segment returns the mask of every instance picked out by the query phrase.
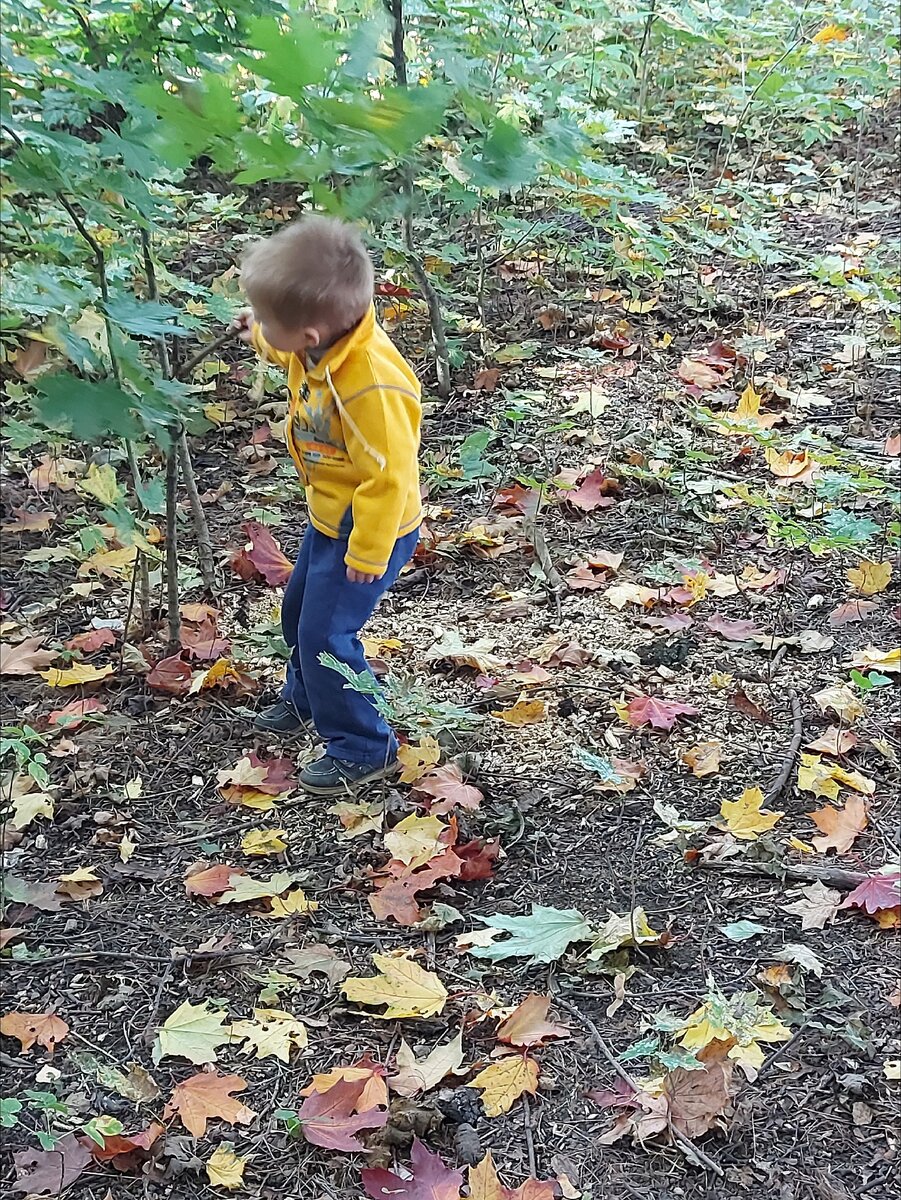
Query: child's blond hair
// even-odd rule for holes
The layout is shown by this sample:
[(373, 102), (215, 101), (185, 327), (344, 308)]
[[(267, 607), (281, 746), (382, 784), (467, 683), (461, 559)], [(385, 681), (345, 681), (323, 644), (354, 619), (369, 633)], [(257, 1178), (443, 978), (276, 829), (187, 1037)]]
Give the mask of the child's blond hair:
[(308, 324), (326, 325), (336, 333), (349, 329), (364, 316), (372, 301), (374, 276), (371, 260), (357, 228), (339, 219), (311, 214), (287, 226), (271, 237), (252, 243), (241, 258), (241, 275), (243, 287), (256, 313), (274, 318), (286, 329), (298, 329)]

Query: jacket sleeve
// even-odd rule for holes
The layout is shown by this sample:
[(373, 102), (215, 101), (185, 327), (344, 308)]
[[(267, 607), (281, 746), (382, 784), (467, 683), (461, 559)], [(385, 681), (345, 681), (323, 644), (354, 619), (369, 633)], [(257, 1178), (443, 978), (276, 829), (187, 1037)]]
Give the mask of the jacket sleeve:
[(403, 519), (411, 485), (416, 477), (416, 462), (418, 451), (418, 427), (408, 399), (402, 392), (374, 384), (340, 413), (348, 453), (361, 478), (352, 498), (353, 527), (345, 556), (345, 564), (362, 572), (379, 576), (385, 572)]
[(251, 343), (258, 353), (264, 360), (287, 369), (292, 356), (290, 352), (282, 352), (271, 347), (262, 335), (260, 323), (254, 321), (252, 326)]

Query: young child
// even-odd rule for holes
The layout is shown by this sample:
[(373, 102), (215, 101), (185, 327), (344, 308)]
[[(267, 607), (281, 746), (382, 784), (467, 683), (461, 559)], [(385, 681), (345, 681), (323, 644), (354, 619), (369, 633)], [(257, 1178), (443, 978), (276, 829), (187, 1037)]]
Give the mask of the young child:
[(296, 564), (284, 595), (281, 618), (284, 637), (292, 651), (281, 701), (258, 714), (255, 725), (265, 732), (290, 733), (305, 728), (325, 742), (325, 755), (309, 764), (299, 777), (305, 791), (321, 795), (340, 794), (396, 770), (397, 738), (367, 697), (346, 687), (342, 675), (320, 664), (319, 654), (329, 653), (358, 673), (368, 670), (358, 633), (416, 548), (421, 515), (417, 456), (421, 413), (419, 384), (414, 372), (376, 322), (373, 304), (373, 267), (356, 229), (337, 219), (311, 215), (250, 246), (242, 260), (242, 283), (252, 308), (241, 312), (233, 324), (240, 339), (253, 345), (264, 358), (286, 368), (290, 400), (286, 431), (288, 448), (305, 487), (309, 519)]

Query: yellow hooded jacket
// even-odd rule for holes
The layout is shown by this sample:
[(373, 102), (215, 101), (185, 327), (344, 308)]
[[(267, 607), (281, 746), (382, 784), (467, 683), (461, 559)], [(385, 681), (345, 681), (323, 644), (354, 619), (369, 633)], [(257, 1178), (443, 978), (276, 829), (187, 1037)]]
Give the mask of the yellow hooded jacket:
[(385, 571), (396, 540), (417, 528), (422, 519), (417, 458), (421, 415), (421, 387), (412, 369), (376, 321), (373, 306), (358, 325), (326, 351), (318, 362), (307, 366), (299, 355), (274, 349), (263, 338), (258, 324), (253, 324), (252, 345), (267, 360), (286, 368), (290, 399), (286, 433), (288, 448), (306, 489), (310, 519), (316, 530), (335, 539), (348, 530), (348, 511), (353, 518), (345, 564), (364, 573), (379, 575)]

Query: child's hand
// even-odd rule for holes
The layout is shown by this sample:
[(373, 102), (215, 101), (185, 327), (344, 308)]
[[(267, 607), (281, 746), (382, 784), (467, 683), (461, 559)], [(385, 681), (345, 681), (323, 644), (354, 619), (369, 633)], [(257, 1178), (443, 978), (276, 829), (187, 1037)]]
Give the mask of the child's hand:
[(351, 583), (366, 584), (371, 584), (382, 576), (359, 571), (347, 565), (346, 572), (346, 577)]
[(252, 329), (254, 318), (253, 310), (250, 308), (244, 308), (237, 313), (233, 319), (230, 326), (230, 330), (235, 333), (242, 342), (249, 344), (252, 339)]

